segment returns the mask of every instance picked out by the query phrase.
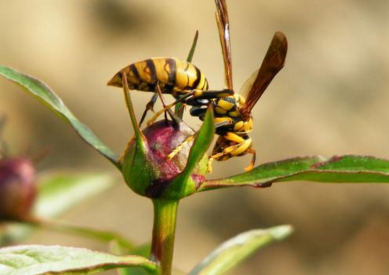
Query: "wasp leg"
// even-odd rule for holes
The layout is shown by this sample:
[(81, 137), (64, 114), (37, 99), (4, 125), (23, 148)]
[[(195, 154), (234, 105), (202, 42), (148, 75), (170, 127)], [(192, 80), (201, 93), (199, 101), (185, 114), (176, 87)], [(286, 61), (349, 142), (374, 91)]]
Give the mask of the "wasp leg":
[[(181, 102), (190, 97), (193, 96), (194, 92), (195, 91), (190, 91), (192, 92), (189, 92), (183, 96), (179, 98), (179, 99), (172, 103), (167, 105), (164, 105), (163, 109), (162, 109), (155, 113), (153, 117), (147, 121), (147, 126), (148, 126), (155, 122), (156, 119), (165, 112), (170, 110), (170, 112), (173, 112), (169, 109), (173, 107), (178, 103)], [(175, 117), (174, 113), (173, 114)]]
[(247, 151), (248, 153), (252, 153), (254, 157), (253, 158), (249, 166), (245, 169), (249, 169), (251, 170), (255, 160), (255, 151), (251, 149), (250, 148), (252, 142), (251, 138), (244, 139), (244, 138), (232, 132), (227, 132), (223, 137), (225, 140), (230, 141), (235, 143), (235, 144), (227, 147), (222, 150), (223, 151), (212, 155), (209, 160), (208, 163), (208, 172), (211, 173), (212, 171), (212, 164), (213, 160), (225, 160), (232, 157), (238, 156)]
[[(225, 97), (235, 94), (232, 90), (224, 89), (226, 90), (214, 91), (192, 90), (191, 91), (185, 90), (176, 92), (176, 96), (181, 96), (176, 101), (168, 105), (165, 105), (163, 109), (154, 114), (154, 115), (147, 123), (148, 126), (155, 122), (156, 119), (162, 114), (167, 111), (178, 103), (183, 102), (188, 105), (195, 106), (206, 106), (210, 104), (210, 99)], [(156, 85), (157, 89), (160, 89), (158, 85)], [(205, 115), (206, 108), (204, 108), (204, 113)], [(200, 116), (196, 114), (192, 114), (195, 116)], [(202, 113), (202, 110), (199, 111)]]
[(174, 158), (181, 150), (191, 142), (194, 140), (197, 135), (197, 131), (195, 134), (190, 136), (184, 140), (181, 144), (168, 155), (168, 159), (170, 160)]
[[(197, 136), (198, 132), (197, 131), (194, 135), (190, 136), (184, 141), (175, 149), (168, 155), (168, 159), (170, 160), (176, 156), (179, 152), (180, 151), (190, 142), (193, 141), (196, 136)], [(225, 122), (219, 122), (214, 124), (215, 126), (215, 128), (222, 127), (222, 126), (230, 124), (228, 121), (223, 121)]]
[[(197, 99), (209, 99), (222, 98), (234, 95), (234, 91), (233, 90), (225, 89), (223, 90), (205, 90), (207, 91), (201, 90), (193, 90), (194, 92), (194, 98)], [(177, 91), (176, 94), (179, 95), (184, 95), (188, 92), (185, 90), (181, 91)]]
[(250, 149), (247, 150), (247, 152), (253, 155), (251, 160), (249, 166), (245, 167), (245, 169), (243, 169), (247, 172), (250, 171), (254, 168), (256, 159), (256, 152), (255, 150), (250, 148)]
[(232, 124), (232, 121), (226, 120), (222, 121), (214, 121), (214, 123), (215, 129), (220, 128), (220, 127)]
[(186, 107), (186, 103), (180, 102), (179, 102), (175, 105), (175, 109), (174, 111), (177, 116), (181, 119), (183, 119), (184, 114)]
[(156, 89), (157, 93), (159, 96), (163, 106), (163, 109), (165, 109), (165, 120), (167, 120), (166, 112), (168, 112), (172, 120), (173, 122), (174, 120), (175, 124), (179, 124), (181, 120), (176, 116), (170, 108), (166, 108), (166, 104), (161, 90), (159, 85), (157, 82)]
[(155, 102), (156, 102), (158, 98), (158, 94), (155, 93), (150, 100), (146, 105), (146, 107), (142, 115), (141, 119), (139, 123), (139, 127), (140, 127), (144, 120), (149, 110), (153, 111), (154, 113), (154, 108)]

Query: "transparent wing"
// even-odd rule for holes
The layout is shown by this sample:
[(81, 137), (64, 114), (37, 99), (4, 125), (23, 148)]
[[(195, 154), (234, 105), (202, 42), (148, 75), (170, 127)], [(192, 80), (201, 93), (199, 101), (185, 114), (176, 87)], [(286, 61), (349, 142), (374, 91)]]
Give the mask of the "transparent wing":
[(225, 71), (225, 77), (226, 85), (228, 89), (233, 90), (232, 71), (231, 47), (230, 43), (230, 39), (229, 20), (227, 6), (225, 0), (215, 0), (216, 6), (216, 18), (219, 34), (222, 49)]
[(240, 90), (239, 93), (241, 95), (245, 98), (248, 98), (248, 95), (257, 77), (259, 70), (260, 69), (258, 69), (254, 71), (246, 81), (245, 81)]
[(250, 115), (253, 108), (268, 86), (279, 71), (283, 68), (287, 52), (287, 40), (284, 34), (280, 32), (276, 32), (272, 39), (271, 43), (260, 68), (260, 69), (253, 73), (251, 77), (246, 81), (242, 87), (242, 96), (247, 92), (246, 102), (240, 110), (241, 114), (248, 118)]

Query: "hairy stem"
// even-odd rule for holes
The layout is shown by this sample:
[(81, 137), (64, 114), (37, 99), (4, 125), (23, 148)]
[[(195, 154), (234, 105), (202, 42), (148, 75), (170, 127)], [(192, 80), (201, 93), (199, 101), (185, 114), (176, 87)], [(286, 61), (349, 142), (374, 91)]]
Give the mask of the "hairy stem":
[(161, 275), (171, 275), (174, 246), (177, 212), (179, 201), (175, 200), (157, 199), (153, 200), (154, 208), (154, 223), (152, 235), (152, 243), (151, 254), (150, 259), (160, 264), (161, 270)]

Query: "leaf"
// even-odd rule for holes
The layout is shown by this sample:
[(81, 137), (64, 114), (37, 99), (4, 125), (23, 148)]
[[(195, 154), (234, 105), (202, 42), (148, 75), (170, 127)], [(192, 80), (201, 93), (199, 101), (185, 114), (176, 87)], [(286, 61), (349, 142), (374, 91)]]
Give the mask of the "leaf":
[(329, 159), (317, 156), (294, 158), (263, 164), (248, 172), (227, 178), (205, 181), (198, 191), (204, 191), (217, 188), (240, 186), (265, 187), (270, 185), (275, 182), (298, 181), (309, 181), (331, 183), (389, 183), (389, 160), (368, 156), (344, 155), (346, 156), (335, 156)]
[(63, 214), (75, 206), (83, 202), (87, 199), (100, 194), (106, 191), (115, 184), (114, 179), (109, 174), (97, 174), (87, 173), (89, 174), (52, 173), (42, 177), (40, 180), (40, 186), (38, 192), (37, 202), (35, 206), (34, 213), (37, 217), (52, 218), (57, 217)]
[(157, 270), (157, 265), (145, 258), (133, 255), (129, 256), (117, 256), (105, 253), (97, 252), (86, 249), (80, 248), (56, 246), (48, 246), (31, 245), (27, 246), (17, 246), (0, 249), (0, 275), (27, 275), (50, 274), (90, 274), (120, 267), (142, 267), (150, 271)]
[(292, 227), (288, 225), (284, 225), (262, 230), (254, 230), (245, 232), (227, 241), (217, 248), (210, 254), (191, 271), (188, 275), (216, 275), (223, 274), (242, 262), (259, 249), (260, 249), (273, 242), (282, 240), (287, 237), (292, 233)]
[(99, 138), (95, 136), (89, 128), (78, 120), (57, 95), (53, 92), (49, 86), (37, 79), (33, 77), (8, 67), (0, 66), (0, 75), (14, 82), (20, 86), (31, 95), (66, 122), (70, 124), (79, 135), (83, 139), (105, 157), (112, 162), (115, 166), (119, 168), (118, 157), (115, 153), (102, 142)]
[[(141, 256), (147, 258), (150, 256), (151, 250), (151, 244), (146, 244), (133, 248), (135, 249), (128, 250), (126, 254), (120, 245), (119, 246), (117, 242), (112, 242), (110, 252), (115, 254), (118, 255), (123, 255), (128, 254)], [(122, 268), (117, 270), (117, 274), (120, 275), (150, 275), (150, 271), (148, 271), (142, 268), (138, 267), (133, 267), (129, 268)], [(186, 274), (186, 273), (173, 267), (172, 275), (182, 275)], [(151, 272), (151, 274), (156, 274), (153, 272)]]
[(119, 234), (109, 231), (104, 231), (87, 227), (79, 226), (58, 221), (44, 220), (35, 218), (30, 221), (25, 221), (30, 225), (42, 228), (49, 230), (81, 236), (97, 240), (102, 242), (109, 243), (115, 241), (120, 246), (131, 250), (134, 246), (131, 242)]
[[(115, 254), (120, 255), (130, 254), (144, 257), (146, 258), (150, 256), (151, 246), (150, 244), (142, 245), (129, 250), (124, 250), (122, 246), (116, 242), (112, 242), (110, 247), (110, 251)], [(118, 275), (149, 275), (150, 273), (146, 270), (142, 268), (135, 268), (131, 267), (133, 268), (122, 268), (118, 270), (117, 271)]]
[[(107, 174), (83, 174), (79, 173), (75, 174), (67, 173), (60, 173), (48, 173), (42, 176), (38, 180), (40, 183), (36, 202), (33, 215), (40, 218), (55, 218), (60, 216), (79, 204), (85, 202), (86, 199), (91, 198), (107, 190), (114, 185), (114, 181), (112, 177)], [(8, 231), (4, 232), (3, 241), (0, 240), (0, 245), (4, 245), (8, 242), (15, 242), (23, 240), (33, 229), (29, 226), (17, 223), (12, 223), (7, 226)], [(101, 236), (104, 237), (105, 233)]]

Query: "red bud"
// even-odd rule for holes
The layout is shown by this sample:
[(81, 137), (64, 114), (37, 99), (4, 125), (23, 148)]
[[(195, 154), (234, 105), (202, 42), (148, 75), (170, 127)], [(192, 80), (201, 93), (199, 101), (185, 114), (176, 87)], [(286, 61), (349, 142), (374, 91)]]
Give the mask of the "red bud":
[(0, 221), (9, 220), (19, 220), (28, 215), (33, 205), (36, 194), (35, 174), (35, 170), (33, 165), (29, 159), (22, 157), (20, 158), (7, 158), (0, 160)]
[[(186, 165), (187, 161), (193, 141), (192, 140), (182, 147), (172, 159), (169, 158), (169, 154), (186, 141), (189, 137), (193, 137), (195, 133), (190, 127), (183, 123), (176, 127), (171, 121), (162, 120), (151, 125), (144, 130), (143, 134), (146, 139), (141, 147), (137, 148), (135, 140), (130, 143), (125, 153), (123, 160), (123, 166), (122, 170), (127, 184), (137, 193), (141, 195), (153, 198), (163, 197), (167, 198), (171, 198), (169, 194), (163, 193), (169, 186), (173, 179), (181, 173)], [(194, 192), (197, 185), (204, 180), (204, 176), (207, 169), (207, 156), (204, 156), (193, 173), (190, 182), (181, 184), (187, 184), (187, 191), (181, 196), (187, 196)]]

